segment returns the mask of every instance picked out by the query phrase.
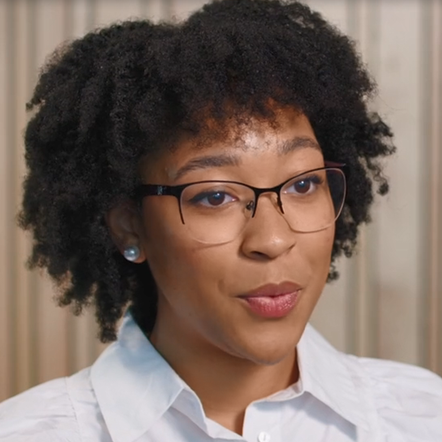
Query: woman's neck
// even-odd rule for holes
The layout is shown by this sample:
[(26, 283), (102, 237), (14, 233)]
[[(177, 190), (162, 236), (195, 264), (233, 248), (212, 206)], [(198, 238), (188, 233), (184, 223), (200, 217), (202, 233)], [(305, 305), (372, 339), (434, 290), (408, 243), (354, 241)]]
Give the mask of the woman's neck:
[(243, 423), (245, 411), (249, 404), (278, 392), (297, 382), (299, 375), (295, 349), (282, 360), (272, 365), (260, 364), (231, 355), (225, 351), (215, 347), (209, 343), (195, 340), (188, 340), (180, 334), (179, 342), (172, 339), (169, 333), (154, 329), (149, 340), (177, 373), (195, 392), (201, 400), (206, 416), (238, 434), (242, 434)]

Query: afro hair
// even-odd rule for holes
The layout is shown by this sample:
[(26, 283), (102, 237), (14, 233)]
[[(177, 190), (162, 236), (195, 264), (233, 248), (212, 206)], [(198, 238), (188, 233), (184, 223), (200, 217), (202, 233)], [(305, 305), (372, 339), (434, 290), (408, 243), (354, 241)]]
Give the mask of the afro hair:
[(337, 278), (334, 261), (341, 253), (350, 256), (355, 247), (359, 225), (369, 221), (369, 210), (375, 193), (385, 194), (389, 187), (382, 173), (379, 159), (394, 152), (391, 130), (376, 113), (370, 111), (367, 102), (377, 89), (359, 57), (352, 41), (302, 3), (276, 0), (214, 0), (182, 22), (156, 24), (148, 20), (126, 21), (90, 33), (65, 45), (52, 56), (43, 69), (27, 109), (35, 111), (25, 133), (25, 155), (28, 171), (24, 184), (23, 206), (18, 219), (21, 227), (33, 232), (33, 251), (29, 261), (30, 267), (43, 267), (60, 286), (59, 305), (71, 305), (78, 315), (86, 305), (94, 304), (102, 342), (116, 340), (116, 325), (128, 305), (145, 332), (149, 334), (155, 322), (157, 297), (155, 282), (147, 264), (140, 265), (126, 261), (113, 243), (104, 216), (117, 202), (132, 196), (140, 180), (136, 170), (141, 159), (166, 147), (170, 139), (185, 130), (199, 136), (209, 118), (223, 124), (232, 114), (232, 102), (237, 115), (264, 118), (271, 121), (274, 116), (268, 106), (269, 100), (299, 110), (309, 118), (326, 160), (344, 162), (348, 167), (348, 189), (344, 210), (337, 221), (329, 280)]

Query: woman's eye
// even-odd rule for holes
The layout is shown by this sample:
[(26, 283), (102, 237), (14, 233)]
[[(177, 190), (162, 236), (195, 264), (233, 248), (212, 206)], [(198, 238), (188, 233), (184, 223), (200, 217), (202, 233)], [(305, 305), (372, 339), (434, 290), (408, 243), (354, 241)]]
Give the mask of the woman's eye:
[(218, 207), (226, 204), (230, 202), (235, 201), (235, 198), (224, 192), (219, 191), (215, 192), (206, 192), (202, 194), (196, 195), (192, 200), (193, 203), (198, 204), (209, 207)]
[(298, 193), (303, 194), (305, 194), (309, 192), (313, 185), (310, 180), (306, 179), (299, 181), (294, 183), (293, 186), (294, 190)]
[(317, 176), (310, 177), (306, 177), (299, 179), (295, 181), (288, 187), (287, 192), (288, 193), (302, 195), (306, 195), (314, 192), (317, 188), (323, 181), (321, 177)]

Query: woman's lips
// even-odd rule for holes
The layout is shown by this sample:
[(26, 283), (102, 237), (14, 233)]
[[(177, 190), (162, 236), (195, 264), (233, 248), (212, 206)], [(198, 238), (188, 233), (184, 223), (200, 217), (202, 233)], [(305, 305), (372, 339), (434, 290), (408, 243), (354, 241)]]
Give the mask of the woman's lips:
[(247, 304), (252, 312), (260, 316), (267, 318), (280, 318), (285, 316), (295, 307), (298, 297), (299, 291), (275, 296), (265, 296), (245, 297), (241, 297)]
[(296, 305), (301, 288), (297, 284), (290, 282), (285, 282), (281, 284), (269, 284), (260, 287), (246, 294), (239, 296), (241, 298), (252, 312), (262, 317), (269, 318), (280, 318), (286, 316)]

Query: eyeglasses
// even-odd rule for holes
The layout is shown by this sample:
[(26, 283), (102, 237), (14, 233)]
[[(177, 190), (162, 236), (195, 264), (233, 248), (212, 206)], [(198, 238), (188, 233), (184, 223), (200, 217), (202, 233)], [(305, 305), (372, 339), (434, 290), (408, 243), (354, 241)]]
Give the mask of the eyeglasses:
[(292, 230), (301, 233), (309, 233), (323, 230), (331, 226), (339, 216), (345, 201), (346, 189), (346, 179), (342, 168), (346, 165), (335, 163), (327, 163), (326, 167), (310, 170), (291, 178), (272, 188), (259, 188), (235, 181), (210, 181), (195, 182), (174, 186), (143, 184), (136, 189), (135, 198), (140, 201), (147, 196), (173, 196), (177, 198), (181, 220), (195, 240), (208, 244), (220, 244), (232, 241), (244, 230), (249, 220), (255, 216), (257, 210), (259, 197), (265, 193), (275, 194), (278, 208)]

